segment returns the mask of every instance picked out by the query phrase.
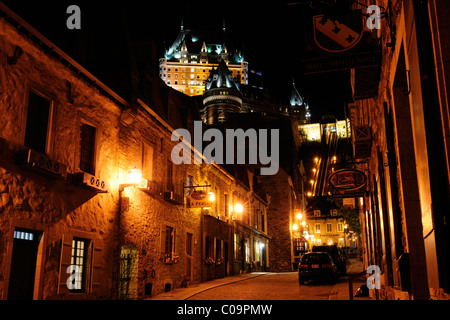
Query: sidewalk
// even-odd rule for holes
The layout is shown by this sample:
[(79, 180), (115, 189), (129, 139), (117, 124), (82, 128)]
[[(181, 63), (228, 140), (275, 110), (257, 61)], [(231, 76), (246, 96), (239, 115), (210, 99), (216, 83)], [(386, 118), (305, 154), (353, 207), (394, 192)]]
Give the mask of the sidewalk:
[(266, 272), (254, 272), (251, 273), (235, 275), (203, 282), (198, 284), (192, 285), (186, 288), (177, 288), (170, 291), (166, 293), (162, 293), (158, 295), (151, 297), (145, 298), (145, 300), (185, 300), (196, 294), (204, 291), (209, 289), (225, 285), (232, 283), (246, 280), (252, 278), (258, 277), (267, 274)]
[(347, 266), (347, 276), (341, 279), (337, 284), (333, 286), (330, 296), (329, 295), (329, 300), (350, 300), (350, 292), (349, 283), (350, 277), (354, 276), (352, 283), (351, 293), (354, 300), (370, 300), (370, 297), (355, 297), (355, 293), (358, 288), (362, 285), (366, 283), (366, 279), (365, 275), (355, 276), (358, 274), (365, 271), (364, 267), (363, 262), (356, 259), (349, 259)]

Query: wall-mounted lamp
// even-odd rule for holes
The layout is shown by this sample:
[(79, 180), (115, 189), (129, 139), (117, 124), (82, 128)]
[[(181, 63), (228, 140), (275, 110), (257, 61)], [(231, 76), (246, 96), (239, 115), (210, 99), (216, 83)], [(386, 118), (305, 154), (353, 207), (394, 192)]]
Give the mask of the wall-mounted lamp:
[(238, 213), (242, 213), (243, 212), (243, 208), (242, 204), (239, 203), (235, 205), (234, 208), (234, 212)]
[(142, 180), (142, 174), (140, 170), (135, 167), (128, 172), (127, 182), (119, 185), (119, 191), (123, 191), (125, 189), (124, 188), (132, 186), (139, 186)]

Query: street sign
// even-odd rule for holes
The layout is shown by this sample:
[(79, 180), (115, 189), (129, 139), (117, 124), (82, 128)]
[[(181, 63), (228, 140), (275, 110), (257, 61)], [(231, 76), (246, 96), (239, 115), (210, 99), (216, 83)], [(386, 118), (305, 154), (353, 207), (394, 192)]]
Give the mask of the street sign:
[(324, 15), (317, 15), (313, 17), (314, 30), (314, 41), (317, 46), (324, 51), (330, 53), (339, 53), (348, 51), (354, 47), (360, 42), (363, 33), (362, 22), (362, 16), (360, 11), (353, 11), (343, 17), (341, 21), (331, 19)]
[(194, 208), (206, 207), (210, 207), (213, 205), (213, 201), (210, 201), (208, 194), (204, 191), (193, 191), (191, 194), (186, 197), (187, 201), (187, 207)]

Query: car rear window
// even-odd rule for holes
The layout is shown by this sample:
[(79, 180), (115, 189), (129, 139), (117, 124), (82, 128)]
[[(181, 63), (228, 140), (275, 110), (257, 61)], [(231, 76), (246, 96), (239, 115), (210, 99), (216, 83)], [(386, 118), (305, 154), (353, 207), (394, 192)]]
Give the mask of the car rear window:
[(325, 254), (309, 254), (311, 255), (307, 255), (303, 256), (302, 263), (330, 263), (329, 256)]

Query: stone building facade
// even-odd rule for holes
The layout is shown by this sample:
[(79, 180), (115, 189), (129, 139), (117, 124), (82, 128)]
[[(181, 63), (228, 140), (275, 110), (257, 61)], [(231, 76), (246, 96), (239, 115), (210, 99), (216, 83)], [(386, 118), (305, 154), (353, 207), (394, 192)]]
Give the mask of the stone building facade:
[[(383, 56), (379, 82), (371, 88), (353, 85), (355, 104), (350, 107), (355, 155), (362, 163), (358, 166), (367, 171), (369, 186), (360, 215), (365, 266), (375, 265), (380, 268), (380, 287), (371, 291), (373, 297), (379, 299), (440, 299), (449, 297), (449, 265), (450, 260), (448, 214), (449, 210), (448, 193), (449, 189), (448, 116), (447, 80), (449, 33), (447, 19), (450, 9), (447, 1), (432, 0), (428, 1), (381, 1), (380, 5), (389, 10), (389, 17), (381, 20), (381, 28), (377, 31)], [(352, 83), (364, 83), (368, 76), (353, 70)]]
[[(0, 48), (0, 110), (3, 115), (0, 125), (1, 146), (0, 165), (0, 299), (7, 299), (95, 298), (108, 298), (112, 296), (113, 264), (118, 197), (117, 189), (112, 182), (116, 181), (118, 163), (116, 142), (119, 136), (118, 124), (122, 109), (121, 103), (111, 96), (108, 89), (47, 40), (35, 32), (24, 34), (18, 30), (33, 30), (2, 5)], [(66, 281), (69, 276), (67, 272), (70, 265), (83, 265), (87, 268), (81, 271), (82, 282), (75, 284), (73, 293), (69, 292)], [(49, 48), (53, 48), (52, 54), (45, 54)], [(83, 260), (89, 257), (89, 262)]]
[[(186, 96), (166, 86), (156, 74), (133, 78), (142, 83), (131, 85), (130, 97), (124, 99), (5, 6), (0, 3), (0, 109), (4, 116), (0, 121), (0, 299), (140, 299), (179, 287), (236, 273), (269, 269), (268, 200), (247, 167), (227, 168), (214, 164), (174, 164), (171, 159), (172, 149), (179, 141), (171, 137), (175, 129), (186, 128), (192, 133), (194, 120), (200, 121), (198, 100)], [(209, 207), (189, 207), (186, 197), (193, 189), (215, 194), (215, 199)]]

